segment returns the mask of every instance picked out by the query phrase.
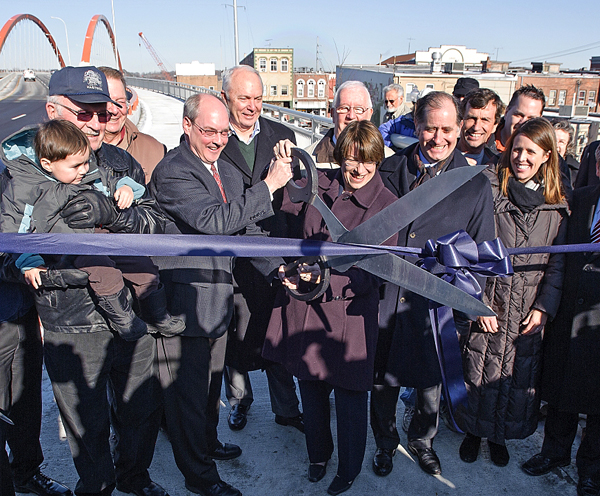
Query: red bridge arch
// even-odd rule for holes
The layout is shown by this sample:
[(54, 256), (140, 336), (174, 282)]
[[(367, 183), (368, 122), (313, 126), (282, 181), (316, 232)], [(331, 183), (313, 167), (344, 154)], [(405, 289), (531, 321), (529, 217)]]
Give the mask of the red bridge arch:
[(105, 26), (108, 32), (113, 48), (118, 65), (119, 70), (122, 72), (122, 67), (119, 53), (116, 47), (114, 34), (107, 18), (103, 15), (96, 15), (92, 17), (88, 27), (85, 38), (81, 60), (82, 64), (90, 65), (91, 51), (94, 33), (99, 22), (102, 22)]
[(38, 26), (46, 36), (53, 50), (57, 57), (61, 67), (65, 67), (65, 63), (61, 53), (54, 39), (44, 24), (35, 16), (28, 14), (20, 14), (12, 17), (6, 22), (0, 31), (0, 53), (4, 45), (11, 30), (20, 22), (26, 20), (30, 20)]

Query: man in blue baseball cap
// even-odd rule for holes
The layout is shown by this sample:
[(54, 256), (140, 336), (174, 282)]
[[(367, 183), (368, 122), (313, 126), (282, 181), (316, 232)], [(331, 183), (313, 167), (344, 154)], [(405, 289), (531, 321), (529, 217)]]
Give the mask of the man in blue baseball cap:
[[(154, 362), (156, 351), (155, 338), (146, 334), (136, 341), (126, 341), (111, 331), (90, 298), (86, 287), (72, 287), (67, 285), (66, 290), (43, 289), (57, 299), (53, 313), (38, 305), (38, 311), (45, 329), (44, 353), (46, 366), (65, 428), (79, 477), (75, 494), (109, 496), (114, 489), (139, 496), (168, 496), (165, 490), (150, 479), (148, 469), (151, 463), (162, 412), (162, 399)], [(106, 108), (108, 102), (120, 106), (110, 98), (106, 77), (98, 68), (89, 67), (66, 67), (54, 73), (50, 80), (46, 109), (49, 119), (64, 119), (73, 123), (88, 137), (91, 149), (88, 175), (97, 171), (104, 185), (107, 175), (117, 177), (128, 176), (139, 184), (144, 184), (144, 171), (128, 152), (103, 142), (106, 124), (111, 117)], [(114, 233), (154, 233), (163, 231), (163, 217), (154, 209), (154, 202), (146, 193), (129, 208), (120, 211), (109, 198), (97, 190), (86, 190), (75, 197), (61, 212), (70, 228), (102, 228)], [(111, 454), (109, 438), (111, 425), (115, 435), (114, 458)], [(63, 296), (70, 293), (70, 301)], [(79, 311), (72, 310), (78, 304)]]

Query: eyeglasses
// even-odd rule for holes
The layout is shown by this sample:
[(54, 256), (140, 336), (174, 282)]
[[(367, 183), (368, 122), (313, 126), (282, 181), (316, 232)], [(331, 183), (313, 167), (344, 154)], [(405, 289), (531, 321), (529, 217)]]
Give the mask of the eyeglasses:
[(194, 122), (190, 121), (200, 132), (204, 136), (208, 138), (215, 137), (219, 133), (223, 139), (229, 138), (233, 133), (230, 129), (226, 130), (218, 131), (214, 129), (205, 129), (201, 127)]
[(369, 170), (373, 169), (377, 166), (377, 162), (366, 162), (358, 160), (350, 159), (344, 159), (344, 162), (346, 166), (352, 168), (356, 168), (360, 165), (362, 164), (365, 168)]
[(394, 104), (397, 100), (398, 99), (391, 100), (385, 99), (384, 101), (387, 105), (387, 103)]
[(69, 107), (60, 103), (56, 103), (54, 104), (65, 108), (71, 112), (75, 115), (78, 121), (83, 122), (88, 122), (92, 120), (95, 114), (98, 118), (99, 123), (106, 123), (111, 119), (111, 115), (107, 110), (95, 112), (83, 110), (76, 110)]
[(339, 114), (344, 114), (348, 113), (351, 109), (353, 110), (355, 114), (360, 115), (364, 114), (369, 108), (362, 107), (360, 106), (356, 107), (352, 107), (347, 105), (346, 105), (341, 106), (336, 108), (336, 112)]

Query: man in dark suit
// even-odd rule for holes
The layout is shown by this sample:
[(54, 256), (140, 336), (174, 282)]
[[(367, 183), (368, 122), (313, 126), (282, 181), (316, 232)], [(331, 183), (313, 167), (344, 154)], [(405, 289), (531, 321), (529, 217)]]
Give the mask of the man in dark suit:
[(596, 174), (596, 167), (595, 152), (599, 147), (600, 141), (593, 141), (587, 145), (582, 154), (581, 159), (581, 163), (577, 177), (574, 186), (575, 189), (587, 186), (600, 184), (600, 180)]
[[(375, 383), (371, 398), (371, 424), (378, 449), (373, 460), (373, 471), (380, 476), (388, 475), (393, 467), (392, 460), (399, 442), (396, 426), (396, 408), (400, 385), (417, 388), (416, 409), (408, 430), (408, 448), (418, 459), (420, 467), (427, 473), (434, 475), (441, 473), (440, 461), (432, 447), (433, 439), (437, 432), (441, 391), (441, 373), (434, 343), (433, 332), (429, 318), (429, 304), (427, 299), (388, 283), (385, 288), (385, 296), (380, 305), (380, 327), (375, 366)], [(419, 142), (384, 161), (379, 170), (385, 185), (399, 198), (432, 177), (458, 167), (469, 166), (466, 160), (456, 146), (461, 124), (461, 119), (457, 101), (449, 93), (433, 92), (418, 100), (414, 116)], [(488, 179), (480, 174), (462, 186), (399, 233), (398, 245), (423, 248), (427, 241), (463, 229), (478, 243), (495, 238), (492, 193)], [(466, 319), (462, 315), (462, 324), (466, 325)]]
[[(549, 325), (544, 338), (542, 377), (542, 398), (548, 402), (548, 414), (545, 424), (543, 445), (540, 453), (533, 456), (521, 466), (527, 474), (535, 476), (543, 475), (556, 467), (569, 465), (571, 460), (571, 448), (578, 430), (579, 412), (587, 415), (585, 432), (576, 456), (579, 479), (577, 490), (578, 496), (600, 496), (600, 253), (569, 253), (567, 257), (562, 300), (556, 317)], [(567, 239), (568, 244), (600, 242), (600, 184), (574, 190)], [(595, 149), (596, 172), (600, 178), (600, 148)]]
[[(235, 311), (230, 331), (224, 378), (226, 395), (232, 408), (228, 417), (228, 425), (233, 430), (243, 429), (247, 422), (247, 413), (253, 401), (253, 395), (248, 371), (260, 368), (266, 370), (273, 413), (278, 424), (294, 426), (303, 432), (303, 423), (293, 377), (281, 364), (266, 361), (260, 356), (274, 300), (276, 291), (252, 264), (251, 259), (238, 259), (234, 268), (234, 297)], [(223, 74), (223, 88), (222, 95), (230, 111), (230, 128), (233, 133), (221, 155), (242, 173), (245, 187), (251, 187), (261, 181), (272, 158), (274, 145), (280, 140), (287, 139), (296, 144), (294, 131), (281, 124), (261, 117), (263, 85), (260, 75), (253, 67), (242, 65), (226, 70)], [(285, 214), (276, 208), (281, 204), (282, 194), (281, 190), (274, 197), (275, 215), (260, 222), (259, 226), (273, 237), (293, 237)]]
[[(185, 477), (186, 489), (207, 496), (240, 496), (240, 492), (220, 479), (213, 459), (226, 460), (239, 456), (242, 450), (236, 445), (220, 443), (217, 437), (218, 409), (226, 344), (226, 332), (233, 314), (232, 257), (201, 257), (182, 262), (182, 268), (162, 272), (161, 279), (169, 287), (170, 311), (183, 316), (186, 322), (186, 329), (182, 335), (163, 339), (159, 344), (159, 371), (165, 397), (165, 414), (176, 463)], [(153, 174), (149, 189), (168, 220), (166, 233), (236, 235), (263, 235), (255, 223), (272, 215), (272, 195), (292, 177), (290, 167), (277, 163), (270, 167), (265, 179), (245, 190), (242, 176), (237, 168), (219, 157), (230, 136), (227, 110), (222, 101), (211, 95), (199, 94), (191, 97), (185, 102), (183, 124), (185, 140), (159, 163)], [(255, 259), (255, 264), (263, 274), (274, 274), (282, 259)]]

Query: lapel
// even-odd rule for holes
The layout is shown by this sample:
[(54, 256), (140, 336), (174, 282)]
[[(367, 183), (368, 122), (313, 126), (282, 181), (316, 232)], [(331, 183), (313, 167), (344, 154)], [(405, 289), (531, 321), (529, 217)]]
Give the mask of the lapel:
[[(221, 192), (214, 178), (203, 162), (191, 150), (187, 142), (182, 143), (182, 144), (189, 161), (194, 164), (201, 180), (210, 194), (221, 201), (222, 201), (222, 197)], [(227, 197), (229, 198), (228, 192), (224, 184), (220, 166), (220, 161), (217, 161), (217, 167), (223, 183)]]
[[(593, 220), (600, 195), (600, 185), (591, 191), (591, 193), (582, 199), (582, 204), (580, 222), (579, 222), (577, 235), (582, 243), (591, 243), (591, 232)], [(600, 253), (587, 253), (586, 256), (588, 263), (599, 258), (600, 257)]]
[(255, 164), (252, 177), (252, 184), (259, 182), (265, 169), (269, 164), (274, 155), (273, 151), (273, 147), (277, 141), (273, 134), (275, 134), (268, 120), (261, 117), (259, 117), (260, 125), (260, 132), (255, 139)]
[(244, 175), (245, 179), (248, 183), (252, 180), (252, 173), (239, 148), (238, 141), (238, 137), (230, 137), (227, 145), (223, 150), (221, 155), (225, 157), (229, 163), (233, 164)]

